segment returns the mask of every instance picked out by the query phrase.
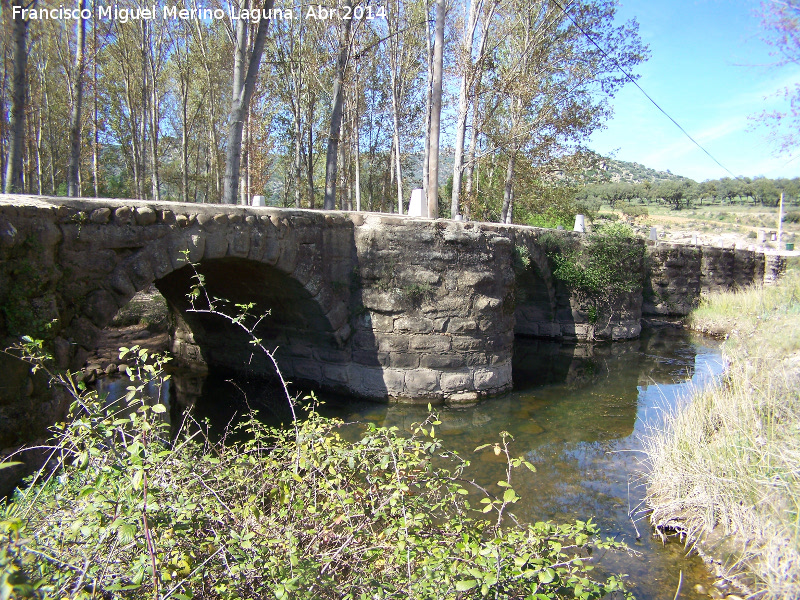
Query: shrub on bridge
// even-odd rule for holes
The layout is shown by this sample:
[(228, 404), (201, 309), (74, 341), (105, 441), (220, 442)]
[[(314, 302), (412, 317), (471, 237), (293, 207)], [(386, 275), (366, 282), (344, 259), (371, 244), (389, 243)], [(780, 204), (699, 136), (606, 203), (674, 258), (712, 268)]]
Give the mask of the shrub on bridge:
[(643, 282), (643, 273), (642, 262), (645, 256), (645, 245), (634, 236), (630, 227), (622, 223), (610, 223), (583, 239), (551, 235), (542, 238), (546, 253), (553, 266), (553, 276), (570, 288), (592, 297), (615, 296), (640, 290)]
[[(251, 414), (240, 427), (248, 441), (227, 445), (210, 441), (199, 428), (183, 427), (176, 437), (169, 435), (163, 416), (165, 405), (141, 399), (142, 390), (151, 382), (164, 383), (159, 360), (134, 347), (139, 362), (133, 371), (125, 408), (113, 407), (66, 375), (56, 377), (75, 397), (70, 419), (54, 428), (53, 456), (57, 468), (42, 471), (0, 511), (3, 548), (0, 552), (0, 595), (4, 597), (59, 598), (119, 597), (186, 598), (479, 598), (490, 593), (496, 598), (596, 598), (623, 587), (618, 577), (602, 581), (592, 578), (589, 547), (622, 547), (611, 540), (601, 540), (593, 522), (519, 524), (509, 511), (519, 499), (511, 484), (512, 471), (532, 465), (510, 454), (510, 435), (480, 450), (504, 456), (510, 466), (499, 497), (468, 481), (467, 461), (444, 449), (436, 434), (435, 415), (407, 432), (369, 425), (355, 443), (343, 438), (340, 420), (321, 418), (310, 404), (305, 419), (292, 429), (270, 429)], [(31, 341), (25, 348), (28, 358), (40, 365), (39, 345)]]
[(612, 318), (615, 306), (628, 294), (642, 290), (644, 278), (645, 247), (643, 242), (634, 236), (631, 228), (623, 223), (611, 223), (582, 238), (553, 235), (542, 236), (541, 240), (551, 265), (553, 277), (575, 293), (588, 307), (589, 321), (594, 324), (604, 317)]

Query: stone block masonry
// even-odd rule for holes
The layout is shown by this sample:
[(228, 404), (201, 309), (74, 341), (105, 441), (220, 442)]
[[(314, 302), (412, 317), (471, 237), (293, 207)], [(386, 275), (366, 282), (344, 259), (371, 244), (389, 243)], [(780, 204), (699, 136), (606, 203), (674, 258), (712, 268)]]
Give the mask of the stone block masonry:
[(172, 315), (171, 348), (179, 362), (204, 368), (219, 366), (268, 374), (272, 368), (243, 334), (217, 316), (193, 312), (187, 296), (195, 274), (185, 261), (184, 251), (203, 277), (209, 294), (237, 304), (255, 303), (252, 312), (265, 315), (256, 333), (273, 350), (285, 378), (357, 396), (394, 401), (466, 403), (511, 390), (513, 341), (515, 334), (578, 339), (624, 339), (639, 335), (641, 314), (685, 314), (703, 291), (744, 285), (764, 278), (764, 257), (741, 251), (659, 245), (651, 249), (648, 262), (628, 267), (647, 274), (645, 289), (613, 300), (608, 320), (601, 323), (577, 295), (553, 278), (541, 236), (568, 235), (580, 244), (581, 234), (508, 225), (423, 219), (382, 214), (98, 199), (94, 200), (0, 195), (0, 339), (26, 334), (47, 338), (61, 367), (81, 368), (102, 330), (135, 293), (155, 283), (167, 300)]
[(193, 270), (185, 263), (184, 251), (204, 277), (209, 294), (237, 304), (254, 303), (253, 311), (268, 313), (257, 332), (276, 357), (286, 379), (364, 397), (402, 401), (469, 402), (510, 389), (514, 321), (512, 251), (514, 244), (513, 227), (404, 218), (386, 215), (117, 200), (91, 200), (3, 195), (0, 199), (0, 335), (5, 338), (26, 334), (49, 337), (61, 367), (80, 368), (104, 328), (137, 291), (156, 283), (172, 311), (171, 350), (179, 362), (204, 368), (218, 366), (265, 373), (272, 370), (268, 360), (254, 352), (246, 337), (218, 317), (192, 311), (187, 295), (193, 283)]
[(643, 297), (642, 311), (644, 315), (656, 315), (679, 316), (687, 315), (699, 302), (701, 295), (710, 292), (740, 289), (755, 284), (769, 283), (778, 277), (785, 266), (779, 258), (749, 250), (660, 243), (656, 246), (649, 246), (648, 261)]

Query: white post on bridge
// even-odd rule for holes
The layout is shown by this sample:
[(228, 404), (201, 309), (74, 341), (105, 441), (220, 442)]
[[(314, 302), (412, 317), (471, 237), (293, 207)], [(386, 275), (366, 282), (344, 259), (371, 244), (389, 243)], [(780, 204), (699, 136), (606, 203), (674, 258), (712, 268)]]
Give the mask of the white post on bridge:
[(428, 203), (422, 189), (413, 189), (412, 191), (407, 214), (408, 216), (417, 217), (428, 217)]

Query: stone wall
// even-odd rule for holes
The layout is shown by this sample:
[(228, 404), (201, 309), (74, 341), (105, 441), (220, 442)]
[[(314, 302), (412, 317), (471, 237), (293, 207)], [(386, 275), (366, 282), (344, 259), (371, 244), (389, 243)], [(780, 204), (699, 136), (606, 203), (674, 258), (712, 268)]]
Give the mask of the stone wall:
[(274, 353), (286, 378), (369, 398), (414, 401), (470, 402), (511, 389), (514, 334), (564, 339), (627, 339), (639, 335), (641, 314), (685, 314), (703, 291), (740, 287), (764, 277), (764, 257), (743, 251), (663, 245), (652, 247), (647, 264), (625, 265), (637, 273), (649, 269), (644, 291), (607, 299), (600, 308), (553, 278), (544, 247), (545, 236), (560, 236), (579, 245), (585, 239), (579, 234), (517, 226), (421, 219), (378, 214), (114, 200), (90, 200), (0, 195), (0, 338), (30, 334), (48, 339), (60, 367), (80, 368), (103, 329), (136, 292), (155, 283), (165, 296), (173, 314), (172, 351), (180, 361), (197, 366), (216, 365), (265, 373), (273, 371), (270, 361), (254, 350), (244, 335), (218, 316), (193, 311), (188, 299), (195, 268), (204, 276), (209, 294), (241, 304), (253, 302), (252, 314), (267, 313), (256, 333)]
[(245, 336), (216, 316), (193, 311), (186, 297), (193, 282), (194, 268), (187, 266), (184, 250), (205, 279), (209, 294), (238, 303), (254, 302), (253, 313), (269, 312), (257, 330), (287, 378), (366, 397), (405, 400), (471, 402), (482, 396), (501, 393), (511, 387), (511, 346), (513, 338), (513, 228), (481, 224), (407, 219), (384, 215), (225, 206), (11, 196), (0, 198), (0, 333), (5, 337), (26, 333), (49, 338), (60, 367), (79, 368), (93, 348), (100, 332), (136, 292), (155, 282), (167, 300), (173, 314), (172, 349), (178, 360), (197, 366), (218, 365), (260, 372), (272, 371), (270, 361), (252, 349)]
[(450, 402), (474, 402), (478, 397), (500, 393), (511, 388), (511, 359), (513, 340), (513, 271), (510, 265), (514, 239), (502, 228), (486, 224), (420, 220), (387, 216), (367, 216), (355, 232), (355, 244), (359, 260), (358, 285), (352, 301), (356, 318), (352, 350), (356, 376), (361, 378), (367, 395), (385, 395), (415, 398), (423, 401), (442, 397)]
[(702, 294), (711, 292), (741, 289), (753, 284), (759, 284), (776, 279), (786, 264), (751, 250), (658, 243), (658, 245), (649, 245), (647, 275), (643, 292), (643, 314), (681, 316), (688, 314), (697, 305)]

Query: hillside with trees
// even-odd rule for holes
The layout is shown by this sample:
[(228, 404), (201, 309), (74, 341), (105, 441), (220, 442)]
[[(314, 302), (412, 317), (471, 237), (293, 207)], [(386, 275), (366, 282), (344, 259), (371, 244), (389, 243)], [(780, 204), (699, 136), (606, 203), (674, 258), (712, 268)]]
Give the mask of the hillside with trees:
[(647, 182), (658, 183), (669, 181), (684, 181), (689, 179), (683, 176), (674, 174), (670, 171), (659, 171), (638, 163), (597, 156), (596, 165), (587, 175), (593, 183), (627, 183), (638, 184)]

